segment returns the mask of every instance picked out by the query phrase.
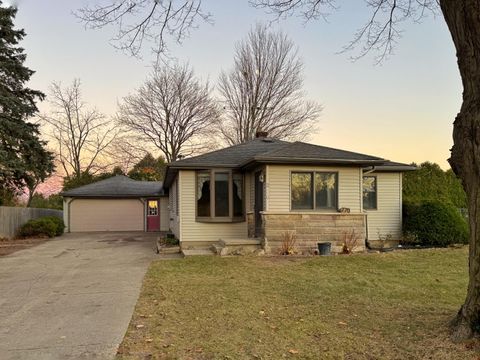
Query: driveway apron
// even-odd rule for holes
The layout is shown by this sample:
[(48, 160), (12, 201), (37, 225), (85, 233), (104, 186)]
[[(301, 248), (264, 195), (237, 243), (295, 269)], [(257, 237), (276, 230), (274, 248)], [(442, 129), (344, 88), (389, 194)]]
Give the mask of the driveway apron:
[(19, 359), (108, 359), (113, 358), (128, 326), (136, 302), (138, 298), (143, 277), (151, 261), (156, 256), (153, 250), (155, 234), (139, 233), (84, 233), (82, 234), (68, 234), (35, 247), (0, 258), (0, 360)]

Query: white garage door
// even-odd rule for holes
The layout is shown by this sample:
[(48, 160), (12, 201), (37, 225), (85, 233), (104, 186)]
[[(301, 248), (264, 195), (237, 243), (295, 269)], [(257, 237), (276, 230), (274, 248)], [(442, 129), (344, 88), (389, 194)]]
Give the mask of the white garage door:
[(70, 205), (70, 232), (97, 231), (144, 231), (144, 204), (137, 199), (74, 199)]

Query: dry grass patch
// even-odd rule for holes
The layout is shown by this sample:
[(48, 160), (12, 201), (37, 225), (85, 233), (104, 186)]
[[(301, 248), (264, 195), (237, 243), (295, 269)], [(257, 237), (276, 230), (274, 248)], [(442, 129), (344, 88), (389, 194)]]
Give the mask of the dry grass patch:
[(449, 341), (447, 324), (464, 300), (467, 283), (467, 249), (405, 250), (394, 253), (307, 258), (201, 257), (154, 262), (145, 277), (142, 291), (126, 336), (119, 350), (118, 359), (279, 359), (283, 358), (324, 359), (467, 359), (479, 356), (465, 344), (454, 345)]
[(43, 243), (49, 239), (47, 238), (38, 238), (16, 239), (12, 239), (0, 238), (0, 256), (3, 256), (11, 254), (17, 251), (26, 249)]

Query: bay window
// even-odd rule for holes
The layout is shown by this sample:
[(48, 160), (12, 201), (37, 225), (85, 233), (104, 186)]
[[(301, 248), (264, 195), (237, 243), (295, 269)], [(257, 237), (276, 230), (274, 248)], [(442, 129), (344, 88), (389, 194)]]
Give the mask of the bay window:
[(227, 170), (204, 170), (202, 171), (197, 171), (196, 183), (197, 187), (196, 192), (196, 209), (197, 221), (215, 222), (244, 221), (244, 197), (243, 174)]

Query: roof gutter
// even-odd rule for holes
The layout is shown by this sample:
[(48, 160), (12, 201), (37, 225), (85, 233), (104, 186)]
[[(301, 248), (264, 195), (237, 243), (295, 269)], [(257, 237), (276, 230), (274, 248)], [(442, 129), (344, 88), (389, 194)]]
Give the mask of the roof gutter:
[(328, 159), (296, 158), (278, 158), (260, 157), (256, 157), (252, 159), (245, 162), (240, 165), (241, 168), (245, 167), (253, 163), (259, 163), (282, 164), (310, 164), (333, 165), (370, 165), (368, 164), (376, 165), (380, 165), (386, 162), (382, 159), (376, 160), (358, 160), (336, 159)]

